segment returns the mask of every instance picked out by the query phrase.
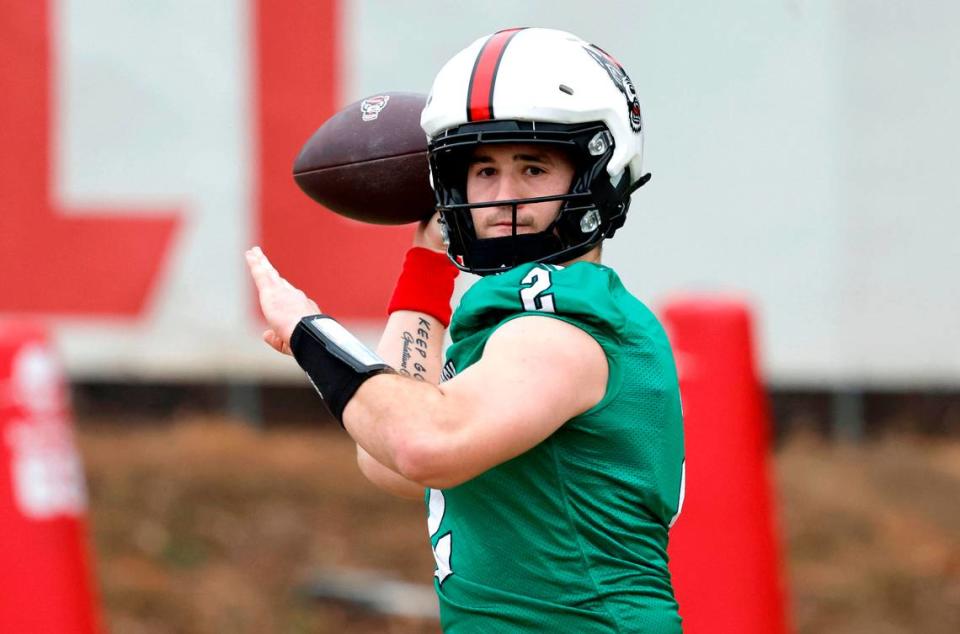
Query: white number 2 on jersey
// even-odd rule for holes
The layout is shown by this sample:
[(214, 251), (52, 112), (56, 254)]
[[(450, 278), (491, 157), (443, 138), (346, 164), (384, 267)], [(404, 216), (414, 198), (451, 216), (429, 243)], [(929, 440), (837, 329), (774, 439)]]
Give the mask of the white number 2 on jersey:
[[(449, 575), (453, 574), (450, 565), (452, 546), (452, 533), (448, 532), (439, 539), (433, 549), (433, 553), (437, 567), (434, 574), (441, 584)], [(431, 538), (438, 532), (445, 512), (445, 501), (442, 491), (430, 488), (428, 524), (428, 530)]]
[(554, 294), (543, 294), (552, 284), (550, 272), (547, 268), (535, 267), (524, 277), (521, 283), (527, 285), (520, 289), (520, 298), (525, 311), (537, 311), (555, 313)]

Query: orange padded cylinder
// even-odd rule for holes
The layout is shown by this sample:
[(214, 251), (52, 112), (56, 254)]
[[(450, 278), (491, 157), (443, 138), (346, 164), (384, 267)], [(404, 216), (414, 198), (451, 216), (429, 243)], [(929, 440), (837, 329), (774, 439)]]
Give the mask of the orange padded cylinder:
[(74, 443), (64, 376), (43, 327), (29, 322), (0, 322), (0, 543), (0, 632), (83, 634), (99, 631), (89, 564), (85, 521), (86, 499), (82, 465)]
[(763, 389), (758, 374), (750, 310), (744, 302), (732, 298), (685, 297), (666, 302), (661, 313), (677, 359), (684, 415), (686, 460), (686, 490), (682, 512), (671, 532), (669, 552), (674, 585), (686, 634), (784, 634), (788, 631), (780, 551), (770, 475), (770, 422)]

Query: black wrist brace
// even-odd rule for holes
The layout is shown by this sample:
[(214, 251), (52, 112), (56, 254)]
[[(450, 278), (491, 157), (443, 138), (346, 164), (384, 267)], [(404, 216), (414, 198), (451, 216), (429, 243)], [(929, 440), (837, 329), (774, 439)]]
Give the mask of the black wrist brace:
[(291, 336), (290, 345), (293, 355), (332, 414), (342, 424), (343, 410), (363, 382), (375, 375), (394, 371), (383, 360), (365, 346), (334, 319), (325, 315), (319, 314), (302, 318)]

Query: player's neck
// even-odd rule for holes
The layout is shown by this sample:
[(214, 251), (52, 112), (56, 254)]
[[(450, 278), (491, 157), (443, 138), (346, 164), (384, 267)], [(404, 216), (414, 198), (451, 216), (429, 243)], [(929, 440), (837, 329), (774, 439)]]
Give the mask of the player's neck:
[(578, 262), (584, 261), (599, 264), (601, 263), (602, 251), (602, 243), (601, 243), (585, 253), (571, 260), (562, 263), (563, 266), (569, 266)]

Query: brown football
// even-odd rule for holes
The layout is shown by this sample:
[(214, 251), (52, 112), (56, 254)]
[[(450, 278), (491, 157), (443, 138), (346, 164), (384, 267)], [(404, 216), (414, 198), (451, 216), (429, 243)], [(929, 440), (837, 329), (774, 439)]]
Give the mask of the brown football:
[(420, 126), (420, 115), (427, 97), (418, 93), (386, 92), (352, 103), (326, 121), (307, 141), (294, 162), (293, 175), (298, 186), (315, 201), (334, 212), (363, 222), (379, 224), (404, 224), (428, 218), (434, 211), (434, 197), (429, 182), (426, 136)]

